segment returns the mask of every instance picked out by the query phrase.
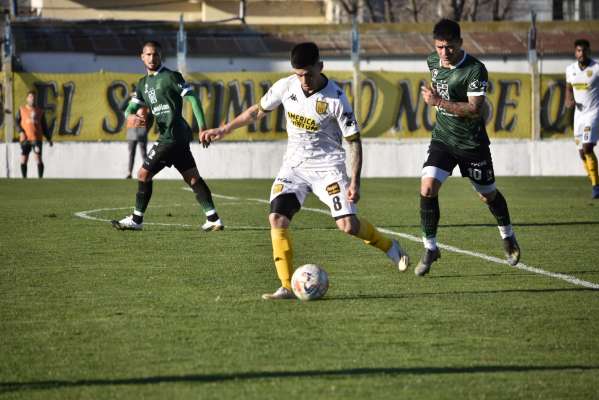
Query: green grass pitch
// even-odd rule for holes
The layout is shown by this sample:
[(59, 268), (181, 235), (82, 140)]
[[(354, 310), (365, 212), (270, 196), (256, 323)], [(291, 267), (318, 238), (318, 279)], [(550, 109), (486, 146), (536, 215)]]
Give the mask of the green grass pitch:
[[(226, 231), (206, 233), (197, 230), (204, 219), (193, 197), (181, 181), (156, 181), (143, 232), (117, 232), (105, 220), (123, 217), (131, 211), (137, 184), (126, 180), (0, 180), (0, 399), (314, 399), (599, 398), (599, 292), (583, 285), (599, 285), (599, 201), (590, 200), (590, 186), (584, 178), (498, 178), (498, 185), (507, 199), (523, 253), (521, 262), (541, 272), (513, 268), (481, 257), (503, 257), (498, 231), (492, 217), (465, 179), (450, 179), (442, 188), (439, 242), (477, 254), (459, 254), (446, 249), (428, 277), (416, 277), (412, 270), (422, 251), (421, 243), (398, 237), (412, 257), (412, 268), (403, 275), (395, 270), (382, 253), (338, 231), (329, 216), (307, 208), (324, 208), (312, 195), (293, 222), (292, 237), (295, 247), (295, 264), (316, 263), (327, 269), (332, 287), (321, 301), (264, 302), (259, 295), (279, 287), (272, 261), (267, 219), (269, 180), (209, 180)], [(365, 179), (358, 213), (378, 226), (397, 233), (419, 236), (418, 179)]]

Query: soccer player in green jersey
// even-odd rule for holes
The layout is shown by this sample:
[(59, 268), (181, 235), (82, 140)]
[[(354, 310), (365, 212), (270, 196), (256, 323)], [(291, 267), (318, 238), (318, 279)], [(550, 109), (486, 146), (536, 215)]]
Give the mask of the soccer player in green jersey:
[(216, 211), (209, 188), (198, 172), (189, 144), (192, 138), (192, 130), (182, 116), (183, 100), (189, 101), (201, 132), (205, 127), (205, 119), (199, 98), (179, 72), (172, 71), (162, 65), (161, 56), (161, 47), (158, 42), (150, 41), (144, 44), (141, 55), (147, 74), (139, 80), (135, 93), (125, 112), (127, 119), (132, 119), (133, 125), (144, 125), (136, 111), (146, 105), (154, 116), (159, 130), (158, 142), (153, 146), (138, 173), (138, 190), (133, 214), (112, 223), (115, 228), (121, 230), (141, 230), (143, 226), (143, 217), (152, 195), (152, 178), (165, 167), (175, 166), (185, 181), (192, 189), (207, 218), (202, 227), (204, 231), (222, 230), (224, 227)]
[(481, 113), (488, 80), (486, 68), (480, 61), (468, 54), (461, 48), (462, 42), (459, 24), (451, 20), (443, 19), (434, 26), (433, 35), (435, 51), (427, 59), (432, 78), (432, 86), (421, 88), (424, 101), (429, 105), (436, 107), (436, 123), (432, 133), (432, 138), (428, 151), (428, 157), (423, 167), (420, 192), (420, 213), (425, 251), (415, 271), (416, 275), (422, 276), (429, 272), (433, 262), (440, 258), (440, 252), (436, 242), (437, 229), (440, 216), (438, 193), (443, 183), (458, 164), (463, 177), (468, 177), (481, 200), (488, 205), (489, 209), (497, 221), (508, 263), (516, 266), (520, 257), (520, 250), (511, 223), (507, 203), (504, 197), (496, 187), (489, 140)]

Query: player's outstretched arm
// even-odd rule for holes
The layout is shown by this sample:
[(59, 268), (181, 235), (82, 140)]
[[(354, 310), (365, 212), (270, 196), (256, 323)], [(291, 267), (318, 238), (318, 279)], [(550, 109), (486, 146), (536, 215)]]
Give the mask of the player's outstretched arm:
[(360, 185), (363, 154), (361, 140), (358, 133), (354, 138), (348, 138), (351, 175), (351, 180), (348, 192), (348, 198), (351, 202), (356, 203), (360, 200)]
[(202, 138), (202, 133), (206, 128), (206, 121), (201, 102), (196, 93), (192, 89), (184, 95), (184, 99), (191, 103), (193, 113), (199, 128), (199, 137), (200, 141), (205, 148), (209, 146), (209, 142), (203, 141)]
[(228, 123), (218, 128), (210, 129), (201, 133), (200, 140), (204, 143), (209, 143), (214, 140), (219, 140), (231, 132), (240, 127), (248, 125), (263, 118), (267, 113), (266, 111), (262, 110), (258, 104), (255, 104), (240, 114)]
[(443, 109), (450, 113), (460, 117), (473, 118), (478, 118), (481, 116), (482, 108), (484, 101), (484, 96), (468, 96), (468, 102), (456, 102), (444, 99), (440, 97), (433, 87), (422, 86), (421, 91), (424, 101), (429, 105), (438, 107)]

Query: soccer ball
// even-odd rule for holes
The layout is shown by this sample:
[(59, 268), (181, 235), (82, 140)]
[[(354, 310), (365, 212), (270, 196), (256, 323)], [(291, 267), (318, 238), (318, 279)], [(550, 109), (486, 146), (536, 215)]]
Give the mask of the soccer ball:
[(293, 274), (291, 281), (292, 289), (297, 298), (301, 300), (312, 300), (320, 298), (327, 292), (329, 286), (328, 275), (326, 271), (318, 265), (312, 264), (308, 264), (298, 267)]

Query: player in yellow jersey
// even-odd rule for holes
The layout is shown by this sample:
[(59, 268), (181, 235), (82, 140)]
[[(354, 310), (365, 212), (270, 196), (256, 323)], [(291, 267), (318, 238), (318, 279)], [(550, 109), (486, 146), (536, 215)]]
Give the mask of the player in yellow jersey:
[[(396, 241), (383, 236), (372, 224), (356, 215), (356, 205), (360, 198), (360, 179), (362, 160), (362, 151), (359, 128), (351, 107), (343, 91), (322, 73), (323, 64), (320, 60), (318, 47), (313, 43), (300, 43), (291, 50), (291, 62), (294, 74), (276, 82), (260, 101), (220, 128), (204, 131), (200, 139), (206, 143), (220, 139), (235, 129), (259, 120), (282, 104), (287, 118), (288, 145), (282, 166), (271, 188), (269, 218), (274, 262), (281, 287), (273, 293), (264, 294), (262, 299), (271, 300), (294, 298), (290, 281), (293, 270), (293, 252), (289, 232), (290, 223), (295, 213), (299, 211), (308, 193), (312, 192), (329, 208), (338, 228), (344, 232), (359, 238), (386, 253), (400, 271), (405, 271), (409, 263), (408, 257)], [(346, 176), (345, 152), (342, 146), (342, 138), (348, 142), (351, 161), (351, 177)]]
[(568, 66), (566, 70), (566, 106), (570, 108), (575, 106), (574, 125), (574, 136), (583, 164), (592, 184), (592, 198), (599, 199), (599, 187), (598, 164), (594, 149), (599, 136), (599, 63), (590, 58), (590, 43), (584, 39), (579, 39), (574, 42), (576, 62)]

